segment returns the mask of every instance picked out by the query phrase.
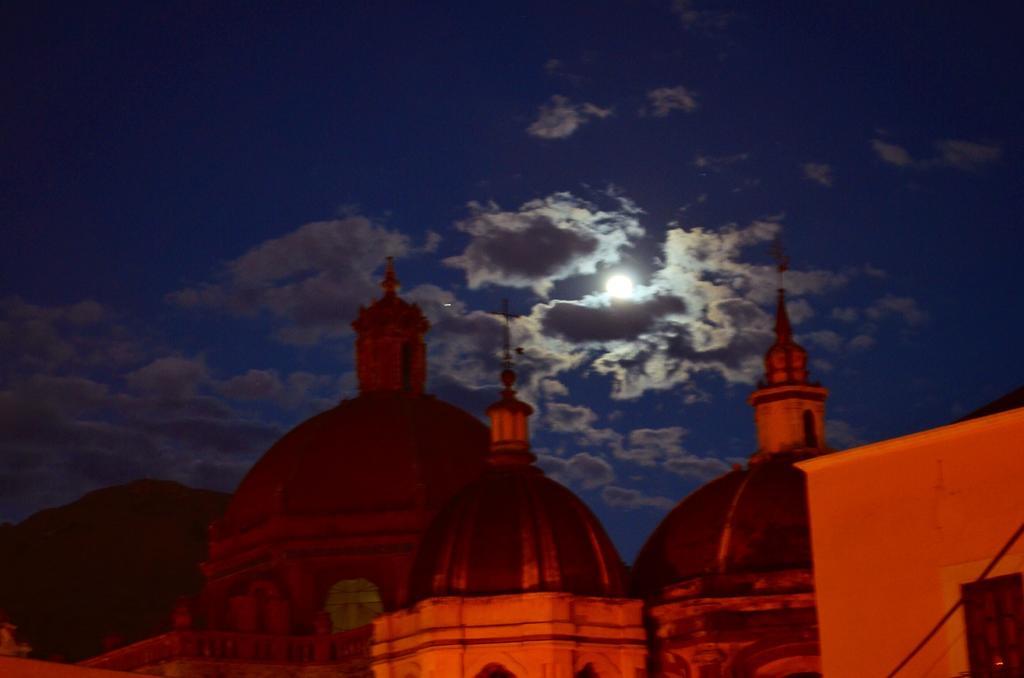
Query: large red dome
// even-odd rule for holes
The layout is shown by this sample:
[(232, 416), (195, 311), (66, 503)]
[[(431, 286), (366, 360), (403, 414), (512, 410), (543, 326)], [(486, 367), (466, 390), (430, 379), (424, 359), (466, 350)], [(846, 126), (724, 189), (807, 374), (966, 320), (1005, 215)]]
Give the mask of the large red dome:
[(432, 396), (390, 391), (364, 393), (302, 423), (277, 442), (248, 473), (239, 486), (218, 529), (219, 538), (250, 530), (273, 515), (302, 516), (370, 513), (440, 508), (453, 494), (480, 475), (489, 434), (484, 424), (469, 414)]
[(654, 597), (667, 587), (693, 577), (710, 574), (731, 574), (811, 567), (811, 558), (805, 477), (794, 465), (797, 455), (779, 455), (731, 472), (705, 485), (688, 496), (673, 509), (647, 540), (636, 561), (633, 571), (633, 594), (639, 597)]
[(535, 467), (498, 467), (487, 470), (481, 479), (469, 486), (446, 506), (428, 529), (415, 560), (410, 585), (411, 601), (441, 596), (493, 595), (534, 591), (553, 591), (595, 596), (621, 597), (625, 595), (625, 572), (617, 551), (597, 519), (581, 500), (565, 487), (546, 477)]

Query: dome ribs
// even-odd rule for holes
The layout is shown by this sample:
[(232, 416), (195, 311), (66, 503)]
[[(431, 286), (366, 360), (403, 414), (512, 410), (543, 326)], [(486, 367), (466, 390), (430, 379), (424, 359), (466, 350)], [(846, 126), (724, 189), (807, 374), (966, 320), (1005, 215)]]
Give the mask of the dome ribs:
[(732, 545), (733, 525), (738, 505), (756, 469), (747, 472), (733, 496), (723, 522), (719, 539), (716, 563), (716, 571), (721, 574), (726, 571), (728, 556)]
[(532, 487), (524, 483), (528, 499), (533, 510), (529, 512), (539, 547), (541, 579), (541, 590), (556, 591), (562, 588), (562, 578), (558, 548), (551, 527), (546, 521), (541, 519), (545, 515), (542, 500), (538, 492), (540, 488), (536, 486)]

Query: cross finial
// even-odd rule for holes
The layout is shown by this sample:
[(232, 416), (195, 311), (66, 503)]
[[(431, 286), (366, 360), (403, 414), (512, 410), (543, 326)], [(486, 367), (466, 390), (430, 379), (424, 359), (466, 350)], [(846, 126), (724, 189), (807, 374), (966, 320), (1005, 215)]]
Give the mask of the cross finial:
[[(504, 319), (503, 366), (505, 370), (510, 370), (513, 364), (512, 356), (513, 350), (511, 346), (511, 321), (523, 316), (518, 314), (514, 314), (509, 311), (509, 303), (507, 298), (502, 300), (502, 307), (501, 311), (492, 311), (489, 313), (500, 316)], [(522, 348), (513, 349), (517, 354), (522, 352)]]
[(778, 274), (778, 287), (780, 290), (784, 289), (784, 273), (789, 269), (789, 259), (785, 252), (782, 241), (781, 236), (776, 236), (772, 248), (772, 255), (776, 262)]

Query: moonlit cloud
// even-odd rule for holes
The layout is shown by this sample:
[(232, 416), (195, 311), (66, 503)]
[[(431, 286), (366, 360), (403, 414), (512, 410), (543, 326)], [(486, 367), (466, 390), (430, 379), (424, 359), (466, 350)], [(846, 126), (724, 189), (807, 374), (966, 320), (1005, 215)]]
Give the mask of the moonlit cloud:
[(874, 320), (878, 320), (890, 315), (894, 315), (902, 319), (909, 325), (914, 326), (922, 324), (928, 320), (928, 314), (920, 308), (916, 300), (910, 297), (888, 294), (875, 301), (865, 309), (865, 315)]
[(843, 337), (837, 332), (827, 329), (821, 329), (799, 335), (798, 339), (810, 346), (818, 347), (829, 352), (837, 352), (842, 349), (845, 341)]
[(595, 448), (608, 446), (613, 449), (621, 446), (623, 436), (611, 428), (605, 428), (594, 426), (600, 416), (587, 406), (555, 402), (547, 405), (542, 423), (553, 433), (571, 435), (576, 445)]
[(633, 430), (628, 434), (627, 444), (616, 452), (616, 457), (636, 463), (649, 466), (683, 454), (682, 441), (683, 436), (687, 433), (685, 429), (679, 426), (658, 429), (642, 428)]
[(165, 356), (157, 359), (125, 375), (125, 381), (131, 390), (171, 400), (180, 400), (188, 398), (194, 394), (198, 386), (209, 377), (204, 361), (200, 358), (190, 358), (179, 356)]
[(681, 111), (687, 113), (694, 113), (699, 107), (696, 92), (683, 86), (657, 88), (646, 93), (651, 107), (651, 115), (655, 117), (666, 117), (673, 111)]
[(876, 345), (877, 341), (871, 334), (864, 333), (851, 338), (847, 344), (848, 349), (855, 352), (868, 350)]
[(986, 165), (996, 162), (1002, 157), (1002, 148), (998, 145), (960, 139), (947, 139), (936, 141), (934, 145), (935, 152), (932, 156), (916, 161), (904, 147), (877, 139), (872, 139), (872, 146), (879, 158), (887, 163), (902, 167), (914, 167), (918, 169), (926, 169), (938, 167), (944, 167), (968, 171), (977, 171)]
[(543, 379), (541, 382), (541, 391), (546, 398), (550, 398), (565, 397), (569, 395), (569, 390), (567, 386), (561, 382), (555, 379)]
[[(215, 281), (184, 288), (168, 295), (168, 300), (180, 307), (224, 310), (238, 316), (266, 314), (275, 321), (277, 338), (288, 343), (312, 345), (325, 337), (347, 334), (360, 305), (376, 296), (378, 289), (374, 273), (386, 255), (400, 257), (408, 255), (416, 249), (406, 235), (375, 224), (364, 217), (352, 216), (343, 219), (308, 223), (283, 236), (264, 241), (223, 266)], [(438, 238), (428, 235), (426, 248), (436, 247)]]
[(699, 30), (711, 32), (724, 30), (737, 16), (736, 12), (701, 8), (704, 3), (693, 0), (672, 0), (671, 10), (677, 17), (683, 27), (688, 31)]
[(616, 197), (614, 207), (606, 211), (565, 191), (525, 203), (514, 211), (505, 211), (495, 204), (469, 203), (470, 217), (455, 224), (456, 228), (471, 237), (462, 254), (443, 260), (446, 265), (464, 270), (471, 289), (493, 284), (509, 287), (532, 288), (537, 294), (546, 295), (557, 281), (578, 275), (595, 273), (599, 267), (618, 263), (625, 249), (645, 233), (639, 224), (640, 210), (627, 199)]
[(303, 398), (291, 416), (306, 416), (334, 391), (333, 380), (295, 372), (285, 380), (253, 370), (220, 378), (200, 356), (171, 351), (155, 338), (122, 325), (116, 314), (92, 302), (46, 307), (9, 299), (0, 304), (0, 342), (5, 354), (22, 358), (4, 361), (0, 400), (0, 515), (17, 520), (27, 512), (72, 501), (88, 490), (147, 477), (173, 479), (191, 486), (231, 490), (257, 457), (285, 432), (285, 423), (239, 410), (223, 397), (262, 397), (280, 389), (282, 402), (291, 391), (302, 389)]
[(608, 485), (602, 489), (601, 497), (609, 507), (618, 509), (633, 510), (644, 508), (651, 508), (663, 510), (671, 509), (677, 503), (668, 497), (648, 495), (639, 490), (612, 485)]
[(860, 313), (858, 309), (851, 307), (837, 307), (832, 309), (831, 313), (831, 317), (846, 323), (856, 322), (860, 318)]
[(612, 115), (612, 109), (601, 107), (591, 103), (574, 104), (567, 97), (560, 95), (553, 95), (549, 102), (540, 106), (538, 110), (538, 117), (526, 130), (529, 135), (538, 138), (550, 140), (566, 138), (570, 136), (591, 119), (603, 119)]
[[(774, 240), (782, 225), (773, 221), (756, 221), (745, 227), (732, 226), (715, 231), (696, 227), (688, 229), (677, 225), (667, 232), (660, 265), (647, 290), (656, 299), (675, 299), (678, 303), (656, 320), (632, 324), (633, 336), (618, 341), (603, 327), (605, 342), (590, 364), (595, 372), (612, 378), (612, 398), (635, 399), (650, 391), (667, 390), (690, 382), (700, 372), (716, 373), (730, 382), (752, 383), (760, 373), (762, 353), (771, 342), (771, 316), (762, 305), (771, 302), (776, 274), (771, 266), (746, 263), (743, 259), (745, 249)], [(821, 270), (790, 270), (786, 283), (798, 316), (809, 317), (811, 308), (800, 303), (799, 296), (826, 292), (847, 284), (847, 274)], [(588, 325), (580, 320), (571, 330), (561, 331), (559, 325), (548, 326), (549, 331), (560, 331), (563, 338), (580, 341), (591, 338), (580, 334)], [(659, 307), (639, 304), (636, 313)], [(544, 316), (548, 308), (536, 307), (534, 312)]]
[(751, 154), (745, 153), (737, 153), (735, 154), (714, 156), (714, 155), (697, 154), (692, 162), (693, 166), (703, 170), (710, 170), (718, 172), (729, 166), (748, 160)]
[(999, 146), (963, 140), (942, 140), (935, 143), (938, 153), (937, 163), (950, 167), (967, 171), (975, 171), (987, 164), (993, 163), (1001, 158), (1002, 150)]
[(538, 463), (550, 477), (570, 487), (579, 487), (583, 489), (592, 489), (606, 485), (614, 481), (616, 477), (614, 469), (610, 463), (601, 457), (584, 452), (580, 452), (568, 458), (563, 458), (551, 455), (539, 455)]
[(661, 296), (626, 304), (614, 303), (602, 305), (589, 305), (585, 303), (556, 301), (549, 306), (542, 316), (542, 327), (547, 334), (557, 335), (575, 343), (594, 342), (625, 341), (650, 331), (660, 323), (675, 315), (682, 315), (685, 311), (685, 304), (681, 298), (670, 296)]
[(807, 162), (802, 165), (804, 176), (809, 180), (825, 187), (831, 187), (833, 184), (833, 175), (832, 168), (829, 164), (823, 163)]
[(886, 163), (902, 167), (913, 165), (914, 161), (907, 150), (901, 146), (892, 143), (886, 142), (876, 138), (871, 141), (872, 148), (880, 159)]

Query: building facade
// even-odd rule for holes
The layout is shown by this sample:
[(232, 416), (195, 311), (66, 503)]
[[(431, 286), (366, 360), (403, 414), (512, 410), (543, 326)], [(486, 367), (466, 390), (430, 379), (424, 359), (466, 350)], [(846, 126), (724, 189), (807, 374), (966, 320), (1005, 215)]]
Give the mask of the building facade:
[(825, 674), (832, 678), (875, 676), (938, 678), (1010, 678), (1024, 675), (1024, 494), (1021, 490), (1024, 464), (1024, 403), (1019, 399), (1006, 410), (800, 463), (808, 478), (816, 582)]
[(488, 410), (490, 430), (469, 414), (424, 393), (427, 367), (424, 336), (430, 326), (420, 309), (397, 296), (398, 281), (389, 260), (379, 299), (362, 310), (354, 323), (360, 395), (299, 425), (271, 448), (242, 481), (223, 519), (211, 526), (205, 589), (198, 599), (177, 605), (169, 632), (89, 659), (85, 666), (158, 675), (208, 678), (350, 676), (364, 678), (596, 678), (811, 678), (820, 674), (805, 481), (794, 463), (824, 454), (824, 388), (809, 380), (806, 351), (793, 340), (783, 290), (779, 290), (775, 341), (765, 356), (765, 379), (751, 396), (759, 443), (748, 464), (716, 479), (681, 501), (648, 539), (630, 576), (600, 522), (574, 493), (543, 475), (530, 449), (528, 423), (533, 408), (516, 398), (514, 372), (507, 355), (499, 399)]

